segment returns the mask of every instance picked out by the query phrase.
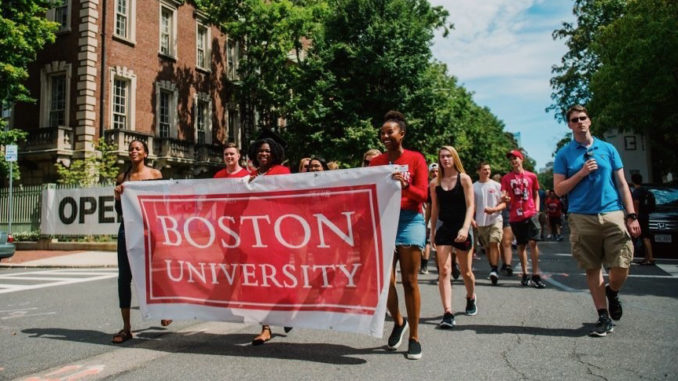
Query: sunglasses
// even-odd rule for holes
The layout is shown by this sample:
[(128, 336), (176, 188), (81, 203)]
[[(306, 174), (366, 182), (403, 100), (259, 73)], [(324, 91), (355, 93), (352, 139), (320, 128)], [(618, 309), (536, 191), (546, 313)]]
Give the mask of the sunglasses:
[(575, 117), (570, 119), (571, 124), (572, 123), (576, 123), (578, 122), (587, 120), (589, 118), (586, 116), (578, 116), (580, 117)]

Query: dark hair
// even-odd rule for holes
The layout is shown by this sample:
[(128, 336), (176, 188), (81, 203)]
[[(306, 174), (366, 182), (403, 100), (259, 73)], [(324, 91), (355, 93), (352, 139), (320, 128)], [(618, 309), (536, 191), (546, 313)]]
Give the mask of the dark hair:
[(393, 122), (398, 124), (402, 132), (406, 132), (406, 123), (404, 115), (400, 112), (399, 111), (391, 110), (386, 113), (384, 117), (384, 123)]
[[(141, 144), (143, 147), (145, 153), (148, 154), (149, 150), (146, 142), (142, 140), (136, 138), (132, 140), (131, 140), (128, 145), (128, 152), (131, 147), (133, 143), (137, 142)], [(131, 163), (123, 173), (123, 181), (128, 176), (132, 169)], [(146, 165), (146, 161), (147, 157), (145, 157), (143, 161), (144, 165)], [(117, 181), (116, 184), (118, 184)]]
[(327, 162), (324, 158), (318, 156), (314, 156), (310, 158), (308, 164), (310, 168), (310, 165), (313, 160), (314, 162), (314, 160), (319, 162), (325, 171), (329, 170), (329, 168)]
[(584, 106), (577, 104), (578, 105), (574, 105), (569, 108), (566, 113), (566, 121), (569, 122), (570, 116), (572, 113), (577, 112), (583, 112), (588, 116), (589, 114), (587, 110)]
[(258, 151), (263, 144), (268, 144), (270, 148), (271, 152), (271, 165), (277, 165), (281, 164), (284, 160), (284, 150), (282, 146), (274, 140), (270, 138), (264, 138), (258, 140), (251, 144), (248, 151), (248, 155), (255, 167), (259, 167), (259, 163), (257, 157)]
[(639, 173), (634, 173), (631, 175), (631, 179), (632, 183), (639, 185), (641, 185), (643, 180), (642, 175)]
[(489, 162), (485, 161), (481, 161), (477, 166), (477, 170), (483, 169), (481, 168), (486, 165), (491, 166), (491, 164)]

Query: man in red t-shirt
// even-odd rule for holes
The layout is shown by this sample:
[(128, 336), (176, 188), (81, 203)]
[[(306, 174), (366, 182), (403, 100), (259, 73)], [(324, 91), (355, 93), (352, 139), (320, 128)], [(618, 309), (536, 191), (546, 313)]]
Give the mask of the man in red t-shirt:
[(224, 146), (223, 153), (223, 157), (226, 167), (217, 172), (213, 177), (216, 178), (233, 178), (244, 177), (250, 174), (248, 171), (240, 166), (240, 160), (241, 156), (237, 147), (234, 143), (228, 143)]
[[(539, 289), (546, 288), (540, 276), (538, 264), (539, 253), (537, 243), (540, 239), (541, 229), (538, 216), (540, 202), (539, 197), (539, 185), (535, 174), (524, 169), (522, 164), (524, 159), (522, 153), (518, 150), (513, 150), (506, 155), (511, 162), (512, 170), (502, 178), (502, 191), (510, 200), (510, 214), (509, 221), (518, 246), (518, 251), (523, 273), (521, 281), (522, 286), (532, 286)], [(530, 279), (527, 274), (527, 243), (530, 247), (532, 264), (532, 275)]]
[(546, 205), (551, 233), (548, 237), (552, 237), (560, 242), (562, 240), (561, 231), (561, 219), (563, 206), (562, 203), (553, 190), (550, 190), (547, 198), (545, 204)]

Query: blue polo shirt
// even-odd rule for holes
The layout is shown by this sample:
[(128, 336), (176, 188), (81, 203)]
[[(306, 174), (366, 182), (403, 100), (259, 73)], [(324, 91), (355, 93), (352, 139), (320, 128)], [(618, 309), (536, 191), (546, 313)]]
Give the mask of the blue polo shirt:
[(577, 184), (568, 194), (568, 212), (582, 214), (595, 214), (624, 210), (621, 198), (615, 185), (614, 173), (623, 167), (622, 161), (615, 147), (607, 142), (594, 138), (591, 146), (587, 147), (573, 140), (557, 152), (554, 163), (554, 173), (563, 175), (568, 179), (581, 169), (588, 158), (593, 157), (598, 165), (598, 169), (588, 175)]

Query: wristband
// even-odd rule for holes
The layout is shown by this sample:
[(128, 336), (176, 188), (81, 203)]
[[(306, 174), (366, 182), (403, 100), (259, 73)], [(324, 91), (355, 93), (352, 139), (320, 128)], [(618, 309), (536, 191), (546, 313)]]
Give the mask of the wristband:
[(638, 219), (638, 217), (636, 213), (629, 213), (628, 215), (627, 213), (626, 219), (629, 219), (634, 220), (634, 221)]

